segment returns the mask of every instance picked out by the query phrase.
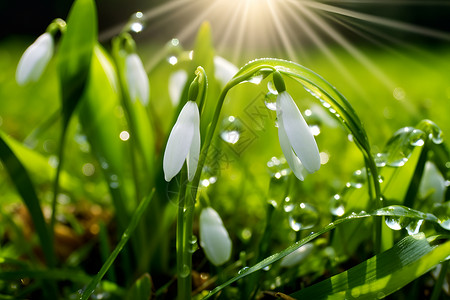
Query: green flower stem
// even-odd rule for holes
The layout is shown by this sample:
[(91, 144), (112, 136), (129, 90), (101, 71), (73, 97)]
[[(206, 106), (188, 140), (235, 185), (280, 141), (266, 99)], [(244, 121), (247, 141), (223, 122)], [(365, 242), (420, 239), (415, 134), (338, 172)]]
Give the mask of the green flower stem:
[(177, 276), (178, 298), (180, 300), (186, 299), (190, 299), (191, 295), (191, 287), (189, 283), (191, 282), (190, 273), (186, 276), (186, 271), (184, 270), (185, 262), (185, 235), (185, 224), (186, 220), (185, 215), (185, 203), (187, 183), (187, 171), (185, 166), (181, 170), (180, 180), (181, 182), (179, 191), (178, 202), (177, 228), (176, 235), (177, 267)]
[[(192, 239), (193, 233), (192, 228), (195, 204), (199, 184), (202, 171), (213, 136), (215, 130), (217, 126), (221, 110), (227, 93), (231, 88), (252, 76), (256, 72), (264, 68), (269, 68), (273, 69), (273, 67), (264, 65), (253, 68), (251, 71), (232, 79), (225, 87), (220, 95), (213, 118), (208, 128), (206, 138), (201, 150), (197, 170), (194, 178), (191, 183), (187, 184), (186, 171), (184, 167), (182, 173), (178, 207), (177, 234), (177, 262), (178, 284), (178, 300), (187, 300), (191, 299), (191, 290), (192, 246), (193, 248)], [(207, 91), (202, 91), (203, 99)], [(204, 73), (201, 67), (199, 72)], [(205, 103), (202, 100), (201, 106)]]

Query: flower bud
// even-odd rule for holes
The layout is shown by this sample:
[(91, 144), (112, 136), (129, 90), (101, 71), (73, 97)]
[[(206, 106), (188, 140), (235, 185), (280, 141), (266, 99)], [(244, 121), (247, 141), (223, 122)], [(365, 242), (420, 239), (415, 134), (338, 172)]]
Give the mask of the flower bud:
[(148, 78), (143, 66), (142, 62), (139, 57), (136, 53), (130, 53), (126, 58), (125, 64), (126, 80), (127, 82), (129, 95), (132, 102), (139, 101), (144, 105), (147, 105), (149, 100), (149, 83)]
[(216, 266), (220, 266), (229, 260), (231, 255), (232, 243), (220, 217), (214, 209), (209, 207), (204, 209), (203, 209), (200, 215), (200, 244), (203, 249), (208, 260)]
[(53, 55), (54, 49), (54, 42), (53, 38), (51, 34), (46, 32), (36, 39), (36, 41), (26, 49), (19, 62), (16, 72), (16, 80), (19, 85), (24, 85), (31, 81), (38, 81)]

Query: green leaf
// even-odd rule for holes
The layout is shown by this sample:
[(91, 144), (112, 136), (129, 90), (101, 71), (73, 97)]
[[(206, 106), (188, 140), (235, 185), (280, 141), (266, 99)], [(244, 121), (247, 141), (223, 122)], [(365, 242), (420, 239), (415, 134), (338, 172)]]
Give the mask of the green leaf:
[(51, 267), (55, 266), (55, 256), (52, 239), (48, 228), (46, 224), (34, 186), (24, 166), (16, 156), (0, 134), (0, 158), (8, 172), (13, 183), (16, 187), (30, 213), (44, 253), (47, 264)]
[(131, 204), (133, 199), (126, 189), (125, 179), (126, 175), (126, 143), (119, 138), (121, 132), (125, 129), (124, 124), (126, 123), (120, 106), (120, 95), (116, 71), (109, 57), (100, 45), (95, 48), (90, 73), (89, 80), (78, 111), (79, 120), (90, 143), (94, 154), (101, 164), (106, 180), (109, 185), (116, 211), (121, 212), (117, 214), (119, 224), (123, 229), (128, 222), (127, 212), (130, 210), (125, 206), (127, 202)]
[(362, 299), (380, 299), (398, 290), (410, 282), (419, 277), (444, 260), (450, 255), (450, 241), (436, 247), (432, 247), (422, 233), (417, 235), (407, 237), (402, 240), (392, 248), (369, 259), (345, 272), (341, 273), (312, 286), (294, 293), (290, 296), (300, 299), (351, 299), (355, 298)]
[(375, 216), (386, 216), (404, 218), (408, 218), (412, 220), (422, 219), (437, 224), (438, 220), (436, 216), (407, 208), (408, 207), (396, 206), (391, 206), (379, 209), (371, 213), (362, 212), (358, 214), (353, 214), (347, 217), (339, 219), (334, 222), (327, 225), (319, 231), (308, 236), (295, 243), (282, 251), (274, 254), (264, 259), (251, 267), (246, 267), (239, 271), (237, 275), (221, 285), (212, 290), (204, 299), (208, 299), (221, 290), (240, 279), (260, 270), (276, 262), (299, 248), (305, 244), (313, 240), (323, 234), (335, 228), (340, 224), (344, 224), (352, 221)]
[(95, 4), (93, 0), (76, 0), (70, 11), (67, 23), (67, 31), (62, 37), (58, 53), (58, 68), (62, 92), (62, 106), (64, 123), (67, 124), (83, 92), (88, 77), (93, 50), (97, 39), (97, 20)]
[(151, 299), (152, 288), (152, 284), (150, 274), (146, 273), (136, 280), (132, 287), (129, 291), (127, 298), (129, 300), (147, 300)]

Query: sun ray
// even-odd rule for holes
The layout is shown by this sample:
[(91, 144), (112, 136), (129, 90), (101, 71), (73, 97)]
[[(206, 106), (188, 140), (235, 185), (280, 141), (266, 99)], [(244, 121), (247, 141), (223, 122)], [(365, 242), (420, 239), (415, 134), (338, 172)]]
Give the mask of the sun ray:
[(273, 19), (275, 28), (277, 29), (277, 32), (282, 43), (285, 48), (286, 52), (290, 60), (299, 61), (288, 36), (286, 29), (280, 20), (279, 15), (279, 13), (276, 6), (272, 5), (272, 4), (269, 0), (268, 4), (270, 9), (271, 15)]
[[(143, 17), (142, 21), (147, 21), (150, 19), (158, 17), (158, 16), (172, 12), (183, 6), (193, 0), (176, 0), (174, 1), (170, 1), (163, 4), (159, 6), (153, 8), (143, 13)], [(128, 20), (127, 21), (113, 27), (109, 29), (102, 31), (99, 36), (99, 40), (102, 41), (108, 40), (119, 33), (123, 28), (127, 24)]]
[(244, 28), (242, 27), (245, 27), (245, 20), (248, 15), (249, 6), (247, 2), (246, 1), (242, 11), (242, 16), (240, 20), (239, 25), (236, 26), (242, 30), (238, 30), (236, 40), (236, 45), (235, 47), (232, 55), (233, 61), (238, 61), (240, 56), (241, 50), (243, 45), (244, 35), (246, 31), (242, 29)]
[(224, 51), (229, 49), (226, 49), (226, 45), (228, 45), (231, 39), (231, 34), (239, 30), (239, 27), (238, 27), (234, 25), (237, 21), (237, 20), (240, 16), (240, 14), (243, 4), (244, 6), (243, 2), (239, 2), (237, 7), (234, 9), (229, 10), (228, 15), (223, 18), (224, 22), (225, 26), (224, 24), (225, 29), (222, 31), (218, 28), (218, 32), (223, 32), (223, 34), (220, 39), (217, 45), (217, 49), (220, 51)]
[(376, 65), (372, 63), (368, 57), (367, 57), (347, 40), (344, 36), (326, 22), (315, 13), (303, 6), (297, 6), (309, 20), (315, 24), (326, 33), (339, 44), (364, 66), (373, 73), (376, 77), (381, 82), (390, 89), (393, 89), (395, 86), (388, 77), (388, 76), (381, 71)]
[(328, 12), (338, 14), (368, 22), (375, 24), (384, 26), (403, 31), (422, 35), (436, 38), (441, 39), (446, 41), (450, 41), (450, 34), (436, 30), (430, 29), (423, 27), (407, 23), (386, 18), (382, 17), (359, 12), (354, 11), (325, 4), (316, 2), (308, 1), (303, 2), (303, 4), (312, 8), (317, 9)]
[(356, 80), (352, 75), (347, 68), (329, 48), (326, 44), (307, 22), (302, 18), (295, 15), (294, 10), (290, 7), (284, 7), (284, 13), (291, 16), (294, 21), (298, 26), (301, 30), (301, 33), (306, 35), (317, 47), (325, 56), (335, 68), (341, 72), (343, 76), (347, 81), (358, 93), (362, 95), (364, 94), (363, 90)]

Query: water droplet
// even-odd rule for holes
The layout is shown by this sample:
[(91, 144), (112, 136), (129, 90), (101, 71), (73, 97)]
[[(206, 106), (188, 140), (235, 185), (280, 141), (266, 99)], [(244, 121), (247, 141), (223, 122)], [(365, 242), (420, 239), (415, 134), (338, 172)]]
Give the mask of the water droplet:
[(321, 131), (320, 132), (320, 127), (317, 125), (312, 125), (310, 126), (309, 127), (309, 128), (311, 132), (314, 136), (318, 136), (319, 135)]
[(222, 124), (222, 130), (220, 135), (223, 140), (228, 143), (232, 144), (236, 144), (239, 140), (240, 137), (240, 133), (242, 129), (242, 124), (239, 119), (238, 119), (233, 116), (230, 116), (223, 119)]
[(354, 141), (353, 136), (352, 134), (348, 134), (348, 136), (347, 137), (350, 142), (353, 142)]
[(88, 153), (90, 150), (90, 145), (89, 143), (86, 135), (78, 133), (76, 133), (74, 137), (74, 139), (78, 145), (80, 150), (85, 153)]
[(241, 231), (240, 235), (242, 239), (242, 240), (247, 242), (251, 239), (252, 235), (252, 232), (250, 228), (245, 228)]
[(50, 155), (48, 159), (48, 163), (52, 168), (56, 168), (58, 166), (59, 160), (57, 156), (53, 155)]
[(438, 203), (434, 204), (433, 209), (433, 214), (438, 218), (438, 222), (441, 227), (447, 230), (450, 230), (450, 202), (445, 202), (443, 203)]
[(393, 230), (400, 230), (405, 227), (405, 218), (401, 217), (392, 217), (386, 216), (385, 218), (385, 222), (387, 226)]
[(337, 194), (335, 195), (334, 195), (330, 201), (330, 210), (331, 214), (332, 214), (339, 217), (345, 214), (345, 209), (344, 202), (341, 196)]
[(258, 85), (261, 83), (264, 78), (265, 77), (261, 74), (251, 77), (249, 80), (246, 81), (253, 84)]
[(82, 171), (83, 175), (88, 176), (92, 176), (95, 172), (95, 166), (93, 164), (89, 163), (84, 163), (82, 167)]
[(349, 182), (345, 185), (350, 188), (350, 187), (355, 188), (357, 189), (362, 188), (363, 184), (366, 182), (367, 178), (367, 174), (365, 168), (361, 169), (363, 170), (357, 170), (353, 173), (351, 179), (350, 177), (350, 182)]
[(330, 104), (322, 99), (323, 95), (322, 94), (317, 88), (313, 86), (308, 86), (307, 88), (304, 84), (303, 87), (303, 88), (314, 97), (320, 100), (323, 106), (327, 108), (330, 108), (331, 106)]
[(130, 30), (136, 33), (138, 33), (142, 31), (144, 29), (145, 25), (143, 18), (144, 16), (142, 12), (137, 12), (131, 16), (129, 24), (130, 24), (129, 26)]
[(120, 140), (125, 141), (129, 140), (130, 136), (130, 135), (128, 131), (123, 131), (121, 132), (120, 132), (119, 136)]
[(265, 105), (269, 110), (276, 111), (276, 104), (277, 94), (270, 92), (268, 92), (265, 96), (264, 103), (265, 101)]
[(267, 265), (269, 266), (265, 266), (264, 268), (261, 268), (265, 271), (269, 271), (270, 270), (272, 265)]
[(169, 56), (167, 59), (168, 63), (172, 65), (176, 65), (178, 63), (178, 59), (177, 57), (172, 55), (173, 56)]
[(393, 97), (397, 100), (404, 100), (406, 95), (405, 90), (400, 87), (398, 87), (394, 89), (393, 93)]
[(186, 265), (183, 265), (181, 270), (178, 275), (182, 278), (184, 278), (188, 277), (191, 271), (190, 270), (189, 266), (185, 264)]
[(299, 204), (295, 204), (291, 211), (288, 212), (289, 226), (295, 231), (305, 230), (314, 227), (318, 223), (319, 219), (319, 215), (317, 210), (312, 205), (305, 203), (301, 203)]
[(384, 152), (386, 156), (386, 165), (393, 167), (400, 167), (404, 165), (408, 160), (412, 153), (415, 147), (420, 146), (424, 144), (423, 140), (425, 136), (424, 132), (418, 129), (411, 127), (404, 127), (397, 131), (391, 138), (387, 143)]
[(421, 224), (422, 226), (423, 220), (421, 219), (419, 220), (412, 220), (405, 228), (407, 231), (409, 235), (413, 235), (417, 234), (420, 230)]
[(375, 162), (377, 167), (382, 167), (386, 166), (387, 156), (385, 153), (377, 153), (374, 157)]
[(320, 159), (321, 166), (322, 165), (327, 164), (329, 160), (329, 154), (325, 152), (321, 152), (319, 153)]
[(120, 185), (118, 180), (118, 176), (114, 174), (112, 174), (111, 176), (110, 174), (110, 179), (109, 186), (113, 189), (117, 189), (119, 186)]
[(192, 235), (190, 239), (188, 241), (190, 245), (189, 249), (188, 249), (190, 253), (193, 253), (198, 249), (197, 238), (195, 235)]
[(248, 267), (244, 267), (238, 271), (238, 273), (239, 275), (244, 273), (248, 271), (250, 268)]

